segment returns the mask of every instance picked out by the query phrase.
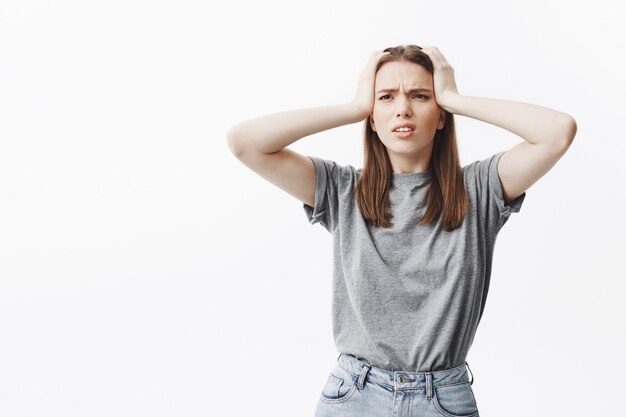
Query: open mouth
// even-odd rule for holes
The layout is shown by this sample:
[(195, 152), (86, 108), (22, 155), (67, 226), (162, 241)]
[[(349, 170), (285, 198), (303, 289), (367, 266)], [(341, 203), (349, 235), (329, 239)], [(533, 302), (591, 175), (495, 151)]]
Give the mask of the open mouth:
[(401, 138), (405, 138), (409, 137), (413, 135), (414, 131), (413, 129), (401, 129), (397, 130), (394, 130), (393, 132), (396, 136)]

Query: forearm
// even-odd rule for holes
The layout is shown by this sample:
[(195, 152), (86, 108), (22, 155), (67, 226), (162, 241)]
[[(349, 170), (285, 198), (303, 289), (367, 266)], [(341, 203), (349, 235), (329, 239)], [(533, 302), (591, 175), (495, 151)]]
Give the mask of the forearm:
[(235, 154), (251, 151), (267, 153), (277, 152), (294, 142), (304, 137), (336, 127), (357, 122), (364, 119), (363, 112), (352, 104), (341, 104), (326, 106), (300, 109), (266, 115), (239, 123), (231, 127), (227, 133), (228, 142), (231, 149)]
[(572, 140), (576, 132), (576, 123), (573, 117), (565, 113), (540, 106), (526, 103), (488, 98), (476, 97), (455, 94), (448, 97), (443, 108), (449, 112), (473, 118), (505, 129), (521, 137), (530, 143), (535, 144), (555, 145), (559, 146), (566, 145)]

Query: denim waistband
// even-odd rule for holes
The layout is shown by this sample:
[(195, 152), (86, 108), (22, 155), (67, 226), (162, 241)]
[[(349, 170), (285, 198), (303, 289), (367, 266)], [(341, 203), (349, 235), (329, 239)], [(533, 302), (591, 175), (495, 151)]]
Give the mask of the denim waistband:
[(469, 366), (467, 362), (462, 365), (448, 369), (429, 372), (391, 371), (370, 365), (367, 359), (357, 357), (351, 354), (341, 352), (336, 362), (345, 370), (355, 375), (359, 375), (358, 385), (361, 389), (366, 379), (380, 384), (384, 384), (397, 390), (413, 389), (425, 387), (430, 397), (432, 391), (432, 387), (437, 386), (452, 385), (460, 383), (469, 382), (473, 384), (473, 374), (470, 382), (468, 372)]

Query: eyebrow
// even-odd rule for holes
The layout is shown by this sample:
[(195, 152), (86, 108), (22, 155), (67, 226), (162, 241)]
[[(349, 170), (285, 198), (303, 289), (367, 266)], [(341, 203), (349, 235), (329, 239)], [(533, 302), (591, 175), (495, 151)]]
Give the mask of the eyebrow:
[[(414, 88), (410, 90), (409, 89), (409, 94), (415, 92), (420, 91), (424, 91), (431, 92), (431, 90), (424, 88)], [(377, 92), (377, 94), (384, 93), (396, 92), (399, 90), (397, 89), (382, 89)]]

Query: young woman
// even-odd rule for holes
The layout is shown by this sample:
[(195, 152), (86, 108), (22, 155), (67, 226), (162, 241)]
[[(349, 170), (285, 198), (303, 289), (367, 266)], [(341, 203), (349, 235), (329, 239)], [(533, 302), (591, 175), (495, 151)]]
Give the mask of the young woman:
[[(239, 160), (264, 178), (300, 200), (310, 224), (319, 223), (333, 235), (334, 263), (332, 316), (335, 343), (340, 355), (320, 394), (316, 417), (415, 416), (473, 417), (479, 415), (466, 358), (485, 306), (496, 236), (512, 213), (519, 212), (529, 187), (550, 170), (568, 149), (576, 133), (576, 121), (567, 114), (531, 104), (461, 95), (457, 90), (453, 69), (435, 46), (404, 45), (373, 52), (362, 72), (354, 100), (347, 104), (277, 113), (237, 124), (228, 131), (228, 145)], [(316, 157), (300, 155), (286, 147), (302, 137), (365, 119), (364, 167), (360, 169)], [(504, 128), (526, 140), (510, 149), (460, 167), (453, 114), (468, 116)]]

